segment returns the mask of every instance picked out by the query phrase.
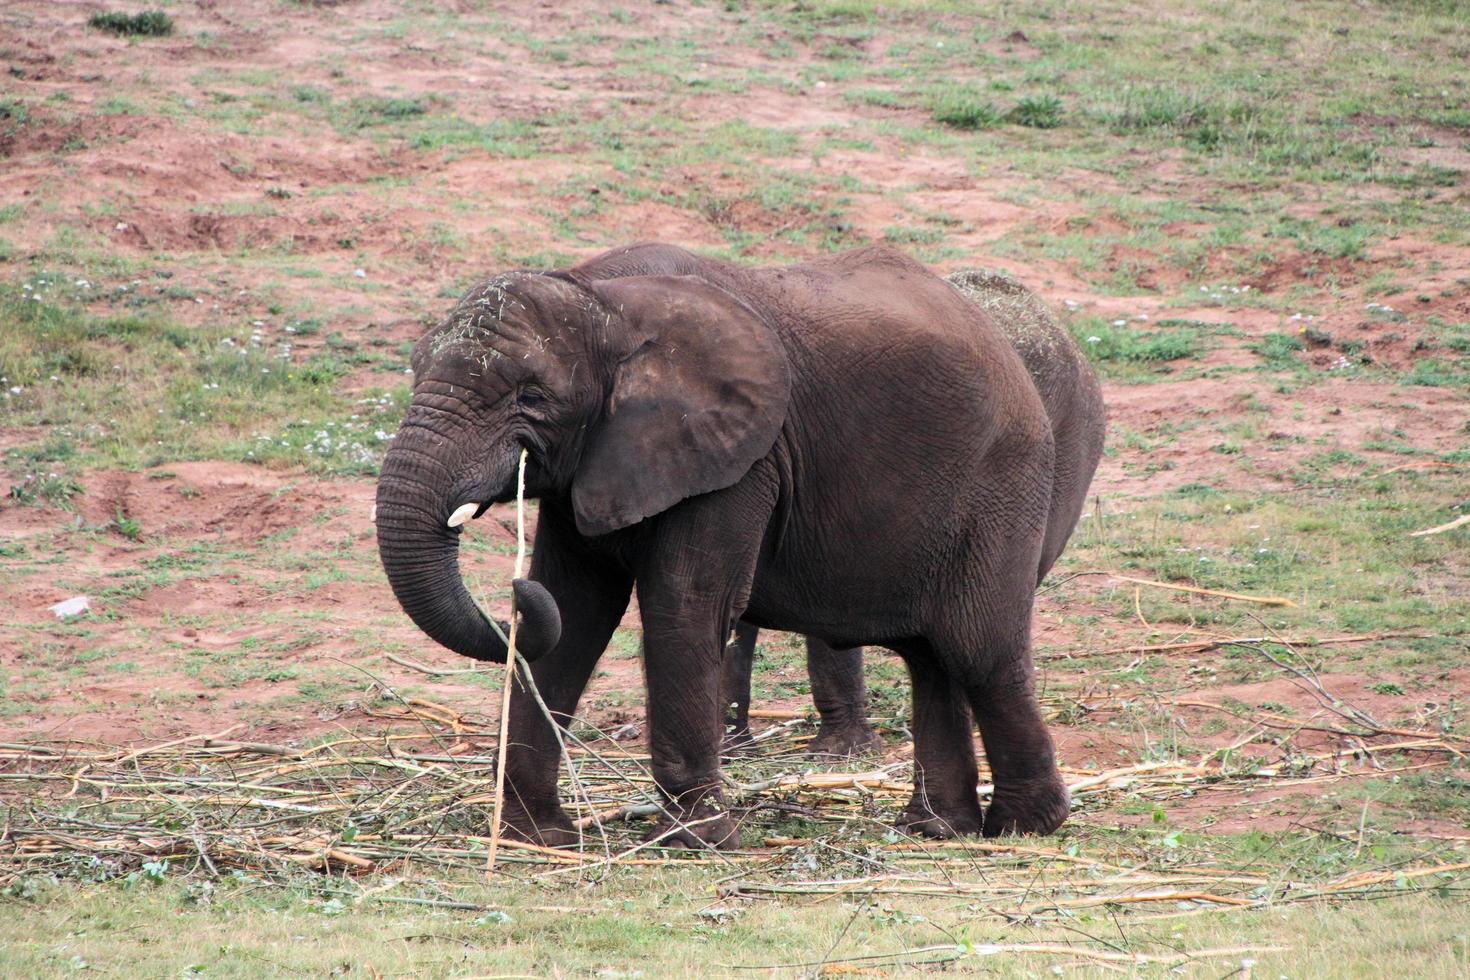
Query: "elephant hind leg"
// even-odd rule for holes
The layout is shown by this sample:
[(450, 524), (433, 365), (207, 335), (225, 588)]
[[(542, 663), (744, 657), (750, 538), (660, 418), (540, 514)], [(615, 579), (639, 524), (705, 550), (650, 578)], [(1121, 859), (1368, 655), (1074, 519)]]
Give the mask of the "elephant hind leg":
[[(930, 826), (912, 818), (927, 809), (964, 833), (1047, 835), (1063, 824), (1071, 809), (1068, 792), (1057, 768), (1053, 743), (1036, 699), (1029, 649), (1030, 602), (1020, 600), (1006, 607), (1011, 614), (980, 628), (963, 628), (929, 640), (930, 656), (907, 656), (914, 687), (916, 793), (903, 822), (930, 834)], [(971, 824), (971, 814), (978, 813), (973, 725), (978, 725), (995, 791), (981, 823)]]
[(943, 838), (982, 833), (983, 817), (977, 793), (977, 772), (973, 742), (973, 725), (970, 710), (960, 689), (931, 652), (917, 649), (903, 652), (913, 685), (911, 728), (915, 739), (914, 794), (897, 822), (900, 830), (925, 836)]
[(843, 758), (874, 754), (881, 749), (881, 741), (869, 724), (866, 711), (867, 697), (863, 674), (863, 651), (862, 647), (836, 648), (819, 638), (807, 637), (807, 664), (813, 699), (820, 716), (820, 730), (806, 750), (810, 756)]
[(759, 629), (743, 620), (736, 624), (733, 639), (726, 645), (723, 656), (722, 685), (724, 713), (724, 735), (721, 755), (730, 756), (741, 752), (754, 742), (749, 723), (753, 658)]
[[(995, 790), (985, 816), (984, 836), (991, 837), (1009, 834), (1048, 835), (1066, 820), (1070, 809), (1069, 795), (1057, 767), (1053, 742), (1035, 695), (1034, 672), (1029, 649), (1029, 602), (1025, 618), (1004, 634), (988, 631), (968, 650), (950, 648), (958, 661), (953, 672), (978, 726)], [(984, 654), (978, 659), (972, 651), (978, 648)]]

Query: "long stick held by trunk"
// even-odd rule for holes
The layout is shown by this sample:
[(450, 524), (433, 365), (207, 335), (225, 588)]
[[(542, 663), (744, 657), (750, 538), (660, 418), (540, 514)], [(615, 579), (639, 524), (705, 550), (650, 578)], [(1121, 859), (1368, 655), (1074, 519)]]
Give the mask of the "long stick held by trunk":
[[(508, 740), (508, 727), (511, 693), (515, 670), (518, 621), (513, 596), (512, 609), (507, 640), (507, 652), (503, 685), (491, 836), (487, 854), (486, 877), (493, 876), (500, 839), (501, 821), (504, 799), (504, 781)], [(519, 458), (516, 505), (517, 509), (517, 553), (514, 567), (513, 580), (522, 578), (526, 547), (525, 542), (524, 500), (527, 451), (523, 449)]]

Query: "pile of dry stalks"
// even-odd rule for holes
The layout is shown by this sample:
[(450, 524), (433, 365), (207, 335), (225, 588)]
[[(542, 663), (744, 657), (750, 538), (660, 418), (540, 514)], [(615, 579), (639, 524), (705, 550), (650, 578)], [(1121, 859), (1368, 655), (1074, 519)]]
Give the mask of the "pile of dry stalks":
[[(486, 864), (496, 771), (493, 730), (432, 702), (400, 700), (372, 710), (386, 725), (379, 734), (344, 736), (306, 748), (231, 741), (225, 731), (128, 751), (101, 751), (70, 744), (0, 745), (0, 797), (6, 812), (0, 834), (0, 885), (30, 872), (103, 881), (161, 861), (188, 873), (217, 874), (234, 867), (281, 880), (310, 869), (350, 876), (418, 869), (482, 869)], [(513, 875), (596, 876), (614, 866), (699, 862), (724, 864), (730, 871), (718, 887), (721, 900), (788, 896), (952, 895), (1004, 919), (1043, 919), (1090, 906), (1149, 907), (1171, 917), (1214, 908), (1245, 908), (1458, 886), (1470, 864), (1449, 852), (1370, 872), (1318, 877), (1299, 871), (1284, 879), (1278, 869), (1192, 863), (1176, 854), (1131, 854), (1126, 847), (1055, 847), (1042, 840), (925, 842), (898, 837), (887, 825), (911, 793), (911, 763), (899, 762), (859, 771), (820, 771), (800, 754), (812, 729), (804, 717), (779, 717), (747, 755), (729, 765), (729, 793), (756, 849), (718, 855), (666, 851), (641, 839), (642, 818), (659, 811), (647, 757), (607, 739), (569, 738), (566, 792), (585, 837), (581, 851), (557, 851), (501, 840), (503, 870)], [(1065, 771), (1080, 812), (1104, 812), (1125, 799), (1155, 803), (1253, 787), (1275, 788), (1453, 765), (1470, 745), (1423, 732), (1368, 733), (1357, 724), (1320, 722), (1310, 727), (1342, 732), (1354, 750), (1293, 754), (1290, 766), (1235, 760), (1227, 750), (1196, 761), (1151, 762), (1103, 771)], [(794, 818), (822, 832), (799, 839), (778, 830)], [(1289, 722), (1263, 713), (1249, 731)], [(1107, 710), (1106, 698), (1089, 708)]]

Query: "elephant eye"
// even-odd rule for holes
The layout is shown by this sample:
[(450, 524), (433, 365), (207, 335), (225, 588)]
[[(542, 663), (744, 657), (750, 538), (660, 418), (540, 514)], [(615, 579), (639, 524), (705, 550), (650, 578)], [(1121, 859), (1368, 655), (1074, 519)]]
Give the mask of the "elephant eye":
[(517, 404), (523, 407), (533, 407), (542, 404), (545, 400), (543, 393), (536, 389), (532, 388), (522, 388), (517, 395)]

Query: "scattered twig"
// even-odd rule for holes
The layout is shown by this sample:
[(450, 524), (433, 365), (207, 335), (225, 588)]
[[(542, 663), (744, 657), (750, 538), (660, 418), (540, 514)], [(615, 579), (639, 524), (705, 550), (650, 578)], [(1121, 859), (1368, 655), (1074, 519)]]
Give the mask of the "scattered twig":
[(1218, 590), (1207, 589), (1133, 577), (1110, 571), (1078, 574), (1104, 574), (1116, 579), (1134, 584), (1200, 595), (1211, 596), (1272, 606), (1287, 607), (1296, 607), (1296, 603), (1283, 597), (1263, 597)]
[(1451, 521), (1441, 525), (1409, 533), (1409, 537), (1421, 537), (1440, 534), (1470, 523), (1470, 514), (1464, 514)]

